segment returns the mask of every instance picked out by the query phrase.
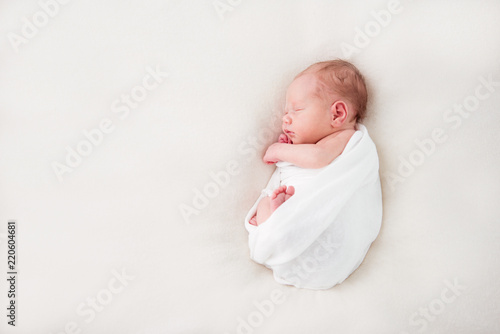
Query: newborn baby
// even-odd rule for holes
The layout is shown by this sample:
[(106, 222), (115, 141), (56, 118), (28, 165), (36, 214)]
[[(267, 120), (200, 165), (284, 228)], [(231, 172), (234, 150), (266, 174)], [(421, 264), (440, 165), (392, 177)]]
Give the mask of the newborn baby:
[(267, 150), (263, 159), (268, 164), (276, 164), (281, 170), (280, 186), (270, 193), (259, 202), (255, 215), (250, 219), (249, 223), (256, 226), (264, 223), (279, 206), (300, 190), (300, 186), (341, 155), (349, 140), (358, 129), (357, 123), (364, 118), (366, 112), (367, 96), (366, 86), (363, 77), (355, 66), (348, 62), (341, 60), (334, 60), (315, 63), (297, 75), (287, 90), (285, 110), (282, 126), (283, 133), (279, 137), (278, 142), (271, 145)]

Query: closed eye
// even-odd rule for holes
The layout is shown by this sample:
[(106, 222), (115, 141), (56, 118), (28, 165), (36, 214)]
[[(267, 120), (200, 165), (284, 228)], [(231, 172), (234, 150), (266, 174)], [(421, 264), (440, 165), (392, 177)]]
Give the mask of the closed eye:
[[(295, 108), (289, 111), (293, 112), (296, 112), (304, 110), (306, 108)], [(285, 109), (284, 115), (285, 113), (285, 115), (288, 114), (289, 110)]]

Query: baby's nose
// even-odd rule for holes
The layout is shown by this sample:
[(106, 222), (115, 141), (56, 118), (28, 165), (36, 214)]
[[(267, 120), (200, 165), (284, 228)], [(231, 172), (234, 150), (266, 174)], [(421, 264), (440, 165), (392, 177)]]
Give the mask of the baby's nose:
[(287, 114), (286, 113), (283, 117), (283, 122), (287, 124), (291, 124), (291, 117)]

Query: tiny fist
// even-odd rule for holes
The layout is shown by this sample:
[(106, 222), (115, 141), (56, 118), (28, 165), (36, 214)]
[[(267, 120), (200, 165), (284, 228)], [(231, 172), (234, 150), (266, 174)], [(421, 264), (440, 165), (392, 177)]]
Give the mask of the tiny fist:
[(285, 134), (281, 134), (279, 137), (279, 140), (277, 140), (281, 143), (288, 143), (288, 138)]

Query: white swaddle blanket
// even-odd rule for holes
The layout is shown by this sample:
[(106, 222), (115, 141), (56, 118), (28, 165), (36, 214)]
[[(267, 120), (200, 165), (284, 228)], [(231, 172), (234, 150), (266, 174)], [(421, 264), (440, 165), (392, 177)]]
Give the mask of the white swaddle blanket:
[[(277, 282), (302, 288), (319, 289), (327, 289), (344, 281), (362, 262), (371, 244), (377, 236), (381, 227), (382, 211), (382, 198), (379, 174), (379, 164), (376, 148), (365, 127), (359, 123), (358, 129), (352, 136), (341, 155), (324, 168), (308, 172), (288, 163), (279, 163), (268, 184), (245, 218), (245, 226), (249, 233), (250, 256), (255, 261), (271, 269)], [(261, 199), (283, 184), (296, 186), (296, 193), (280, 206), (263, 224), (256, 226), (249, 224)], [(302, 178), (307, 181), (296, 185), (292, 183)], [(295, 178), (292, 171), (290, 167), (295, 168)], [(289, 170), (282, 172), (285, 167)]]

